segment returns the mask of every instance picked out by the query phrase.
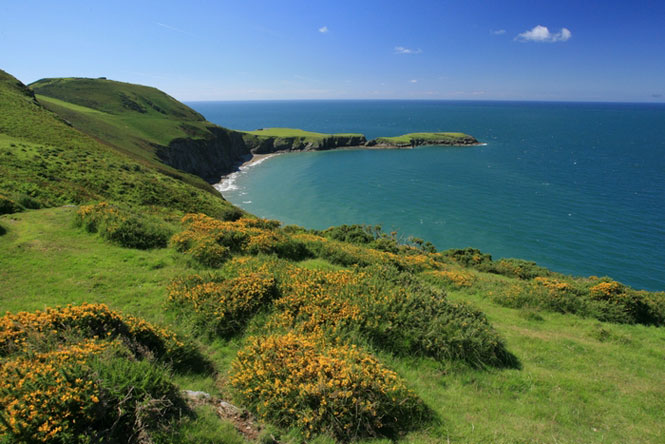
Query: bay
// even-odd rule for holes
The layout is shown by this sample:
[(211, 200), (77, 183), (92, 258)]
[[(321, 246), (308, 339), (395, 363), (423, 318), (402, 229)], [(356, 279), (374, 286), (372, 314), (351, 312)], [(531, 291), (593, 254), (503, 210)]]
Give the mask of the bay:
[(385, 231), (398, 231), (402, 237), (415, 236), (432, 242), (440, 249), (472, 246), (497, 257), (515, 257), (531, 260), (556, 271), (578, 275), (607, 275), (637, 288), (665, 291), (665, 104), (409, 101), (272, 101), (268, 102), (196, 102), (188, 104), (214, 123), (234, 129), (251, 130), (263, 127), (292, 127), (321, 132), (360, 132), (370, 138), (422, 131), (462, 131), (470, 134), (488, 145), (462, 148), (427, 147), (405, 150), (349, 150), (282, 154), (240, 171), (223, 195), (233, 203), (257, 215), (316, 229), (342, 224), (381, 224)]

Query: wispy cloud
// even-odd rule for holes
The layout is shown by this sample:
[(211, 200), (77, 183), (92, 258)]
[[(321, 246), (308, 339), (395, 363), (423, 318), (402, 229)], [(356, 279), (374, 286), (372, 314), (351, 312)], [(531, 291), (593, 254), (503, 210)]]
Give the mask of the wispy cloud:
[(506, 30), (504, 29), (500, 29), (496, 30), (490, 30), (490, 33), (493, 35), (502, 35), (506, 33)]
[(329, 30), (327, 26), (323, 26), (317, 30), (319, 31), (319, 32), (324, 34), (329, 32)]
[(191, 33), (172, 26), (158, 22), (156, 22), (157, 25), (166, 29), (177, 32), (192, 36), (194, 36), (195, 35)]
[(423, 52), (420, 48), (416, 49), (412, 49), (401, 46), (398, 46), (394, 47), (394, 52), (397, 54), (419, 54)]
[(418, 83), (418, 80), (416, 79), (412, 79), (408, 81), (413, 84)]
[(564, 27), (559, 32), (555, 33), (550, 32), (546, 26), (538, 25), (530, 30), (524, 32), (515, 37), (515, 40), (523, 42), (546, 42), (550, 43), (557, 42), (564, 42), (570, 39), (572, 35), (571, 31)]

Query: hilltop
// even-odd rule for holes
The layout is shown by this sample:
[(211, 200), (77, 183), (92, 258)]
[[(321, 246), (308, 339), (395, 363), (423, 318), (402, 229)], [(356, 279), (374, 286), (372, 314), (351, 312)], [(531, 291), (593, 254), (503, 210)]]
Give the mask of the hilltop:
[[(661, 442), (664, 417), (665, 293), (637, 291), (607, 277), (575, 277), (556, 273), (522, 259), (497, 259), (472, 248), (439, 251), (424, 239), (401, 241), (377, 227), (348, 225), (316, 231), (259, 218), (235, 208), (209, 185), (219, 167), (262, 149), (325, 149), (328, 139), (358, 143), (361, 134), (325, 134), (275, 128), (245, 133), (213, 125), (202, 116), (156, 89), (102, 79), (43, 79), (28, 87), (0, 70), (0, 311), (0, 362), (0, 442), (265, 443), (370, 443)], [(385, 143), (412, 143), (426, 136), (407, 135)]]

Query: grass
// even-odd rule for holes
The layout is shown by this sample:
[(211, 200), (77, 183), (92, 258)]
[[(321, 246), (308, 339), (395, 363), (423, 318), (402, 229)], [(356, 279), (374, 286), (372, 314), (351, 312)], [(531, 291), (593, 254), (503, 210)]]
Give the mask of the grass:
[(14, 200), (26, 197), (30, 198), (38, 208), (94, 200), (108, 199), (143, 205), (157, 205), (188, 211), (198, 211), (220, 213), (231, 211), (231, 205), (222, 199), (220, 195), (202, 180), (175, 171), (163, 165), (129, 156), (68, 125), (61, 118), (38, 103), (30, 91), (8, 74), (0, 71), (0, 102), (4, 105), (0, 116), (0, 191)]
[(361, 137), (364, 135), (357, 133), (342, 133), (330, 134), (306, 131), (305, 130), (289, 128), (265, 128), (258, 130), (244, 132), (247, 134), (270, 137), (291, 138), (303, 138), (312, 140), (330, 137)]
[[(473, 369), (461, 364), (439, 363), (427, 358), (399, 357), (379, 352), (380, 360), (400, 374), (434, 413), (436, 420), (424, 429), (408, 433), (397, 441), (404, 443), (432, 443), (444, 441), (467, 443), (509, 443), (524, 442), (549, 443), (662, 442), (664, 437), (661, 425), (665, 419), (665, 388), (662, 383), (665, 354), (665, 332), (662, 328), (604, 323), (571, 315), (541, 312), (537, 316), (497, 305), (486, 295), (483, 285), (508, 278), (474, 271), (478, 283), (468, 289), (448, 292), (453, 301), (467, 301), (482, 309), (521, 363), (521, 369)], [(30, 310), (85, 301), (106, 303), (112, 308), (156, 322), (179, 327), (170, 312), (165, 310), (166, 288), (172, 277), (193, 271), (187, 261), (170, 249), (141, 251), (114, 246), (72, 225), (74, 207), (27, 211), (0, 217), (0, 222), (8, 231), (0, 240), (1, 261), (0, 280), (6, 284), (0, 297), (0, 311)], [(174, 381), (182, 388), (211, 391), (214, 395), (224, 394), (223, 377), (242, 341), (241, 337), (202, 344), (203, 350), (215, 363), (222, 377), (219, 381), (210, 376), (177, 376)], [(214, 420), (209, 413), (200, 412), (200, 428), (208, 430), (222, 430), (233, 435), (232, 431)], [(313, 269), (339, 269), (322, 259), (310, 259), (300, 264)], [(287, 442), (297, 442), (297, 434), (286, 434)], [(198, 429), (199, 425), (187, 424), (189, 430)]]

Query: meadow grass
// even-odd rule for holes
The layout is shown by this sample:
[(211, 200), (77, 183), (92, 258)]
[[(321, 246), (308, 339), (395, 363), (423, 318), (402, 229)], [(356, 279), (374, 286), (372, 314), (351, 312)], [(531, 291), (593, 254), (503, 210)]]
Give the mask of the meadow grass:
[[(665, 353), (665, 330), (656, 327), (605, 323), (572, 315), (537, 311), (537, 315), (495, 304), (487, 294), (486, 287), (501, 288), (497, 283), (511, 278), (472, 271), (477, 276), (474, 286), (457, 291), (448, 289), (449, 300), (470, 302), (484, 311), (522, 365), (519, 369), (475, 369), (460, 363), (438, 362), (430, 358), (397, 356), (380, 350), (374, 350), (383, 363), (397, 372), (434, 413), (434, 421), (419, 430), (410, 432), (396, 441), (405, 443), (457, 442), (462, 443), (508, 443), (525, 442), (550, 443), (661, 442), (664, 437), (661, 425), (665, 419), (665, 388), (662, 384)], [(116, 309), (185, 331), (165, 307), (168, 284), (174, 276), (193, 272), (191, 263), (169, 248), (143, 251), (115, 246), (73, 225), (75, 207), (40, 209), (0, 217), (0, 222), (8, 231), (0, 240), (0, 281), (6, 283), (0, 298), (0, 310), (19, 311), (83, 302), (103, 302)], [(219, 375), (176, 375), (174, 381), (179, 387), (229, 396), (225, 375), (243, 342), (242, 336), (226, 340), (218, 338), (200, 343), (201, 350), (216, 364)], [(306, 268), (324, 270), (340, 269), (319, 257), (301, 262)], [(209, 430), (228, 429), (205, 414), (200, 417), (200, 425)], [(294, 431), (282, 431), (282, 442), (299, 442), (303, 437)], [(320, 442), (331, 442), (329, 438), (319, 437)], [(376, 444), (382, 440), (365, 440)]]
[(303, 138), (307, 140), (316, 140), (334, 136), (347, 137), (360, 137), (364, 135), (357, 133), (340, 133), (330, 134), (307, 131), (301, 129), (287, 128), (265, 128), (253, 131), (246, 131), (243, 133), (259, 136), (287, 138)]

